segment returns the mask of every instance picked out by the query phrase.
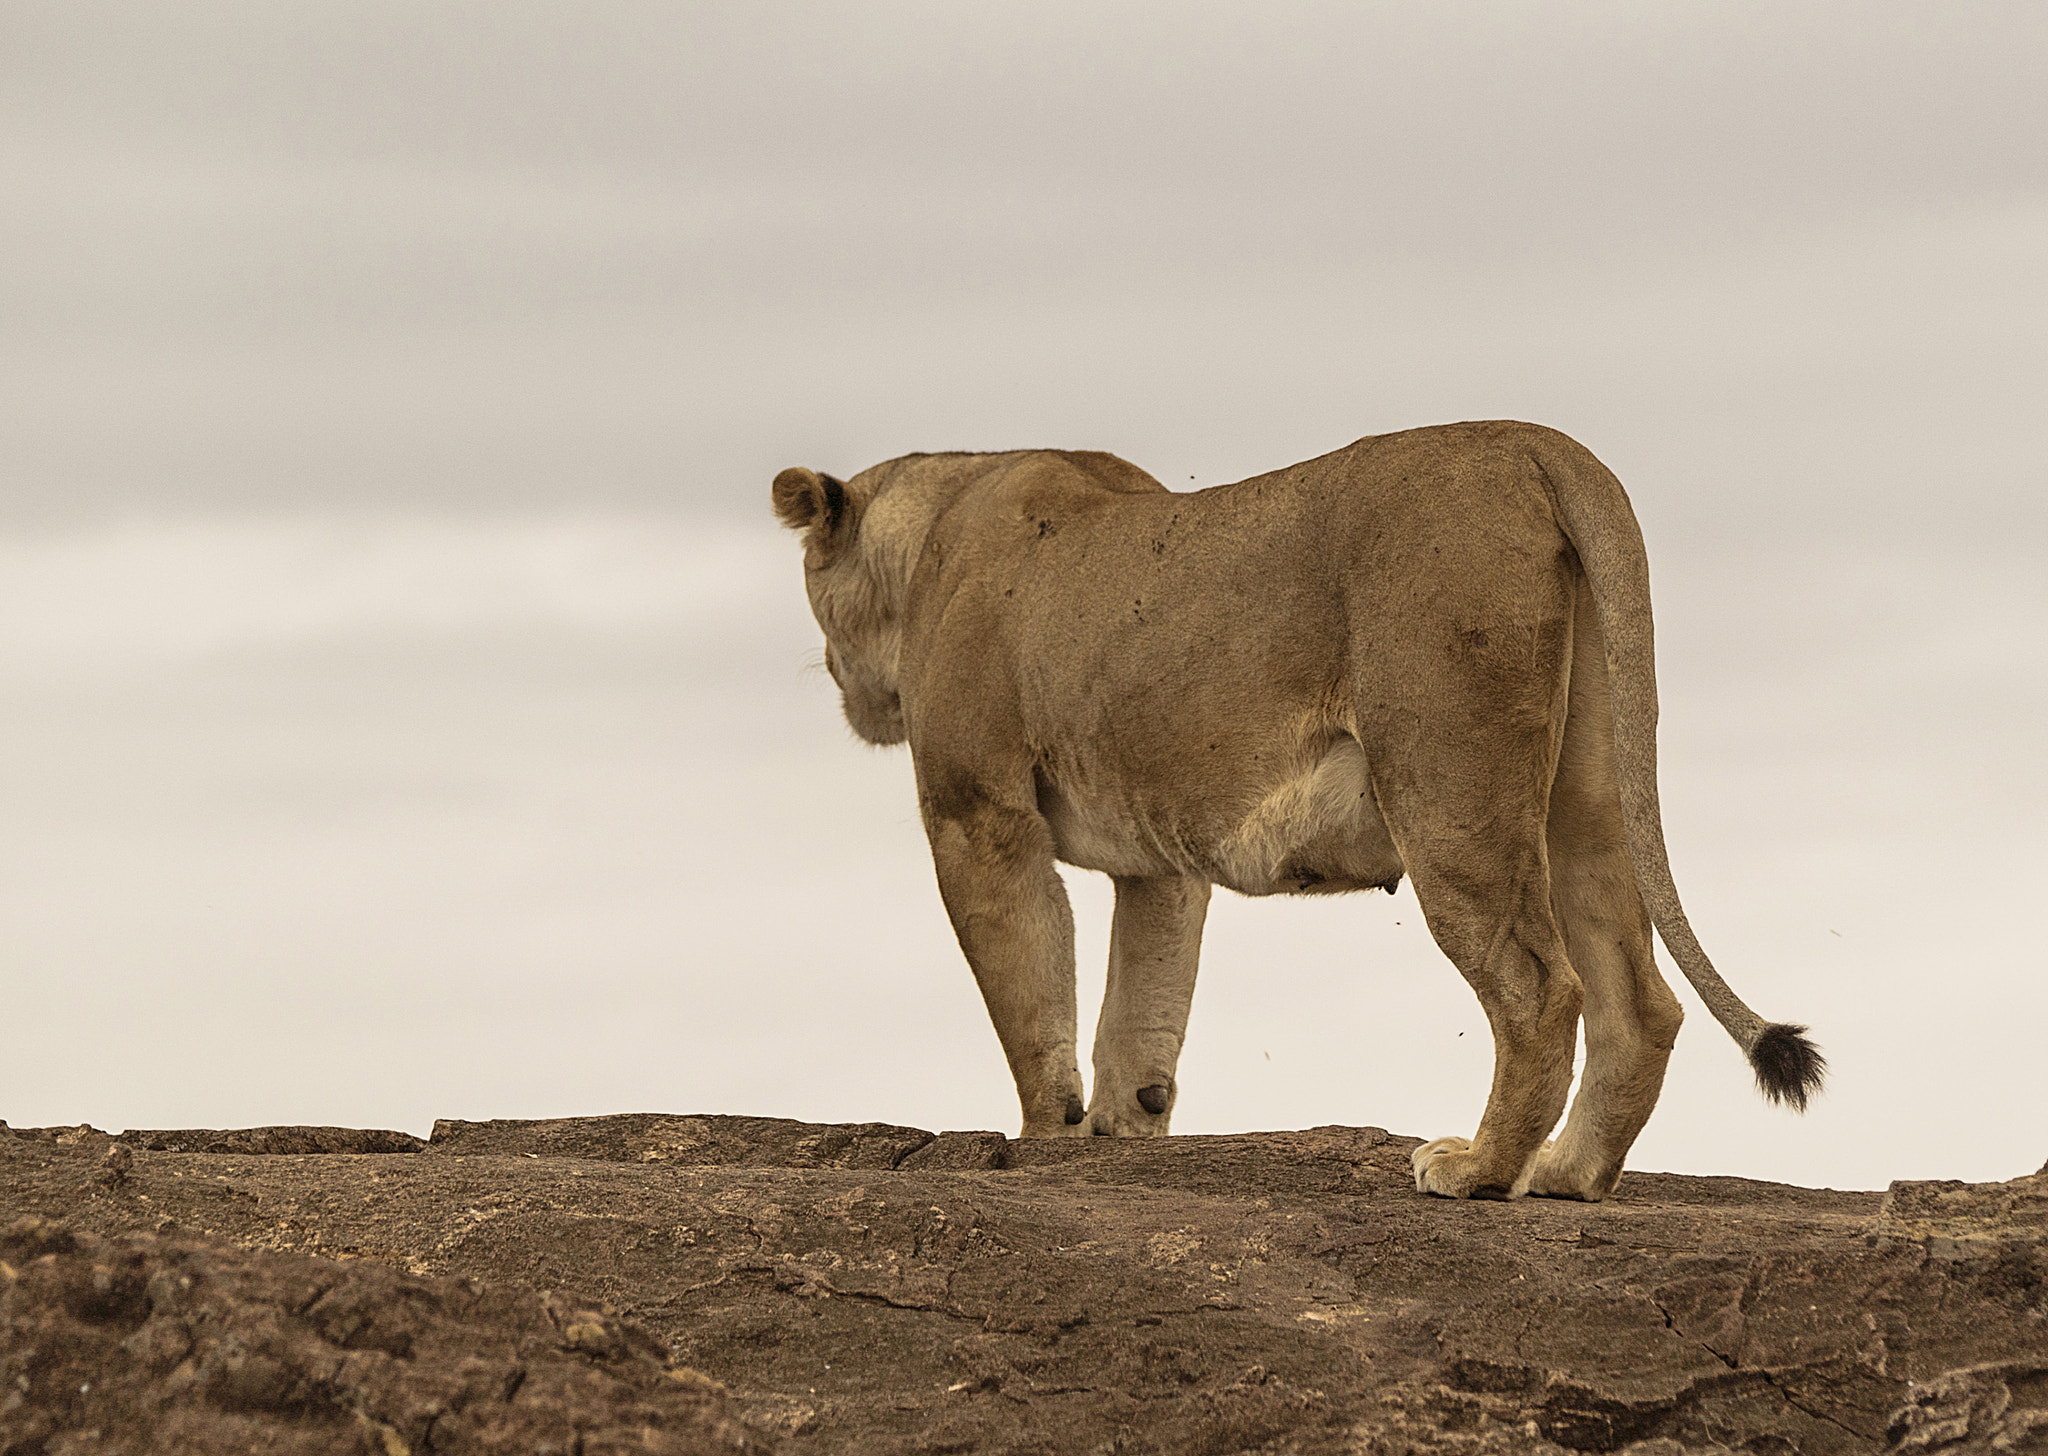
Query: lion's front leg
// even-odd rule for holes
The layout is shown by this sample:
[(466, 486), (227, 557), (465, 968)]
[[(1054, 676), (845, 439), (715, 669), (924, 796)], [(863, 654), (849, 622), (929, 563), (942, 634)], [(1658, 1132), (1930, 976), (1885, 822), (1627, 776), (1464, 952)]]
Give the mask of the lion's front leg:
[(1064, 887), (1055, 868), (1051, 836), (1035, 811), (979, 797), (951, 812), (926, 814), (942, 897), (962, 949), (974, 973), (1014, 1077), (1022, 1109), (1024, 1137), (1078, 1136), (1085, 1113), (1077, 1056), (1073, 917)]
[(1093, 1052), (1094, 1088), (1084, 1127), (1095, 1136), (1163, 1136), (1168, 1132), (1177, 1089), (1175, 1075), (1197, 974), (1200, 940), (1211, 888), (1202, 880), (1163, 876), (1117, 879), (1107, 984)]

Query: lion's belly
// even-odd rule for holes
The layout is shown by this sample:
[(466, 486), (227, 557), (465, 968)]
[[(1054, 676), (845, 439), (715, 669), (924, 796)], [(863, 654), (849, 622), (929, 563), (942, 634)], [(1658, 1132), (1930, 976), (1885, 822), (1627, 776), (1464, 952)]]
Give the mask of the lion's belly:
[(1053, 835), (1056, 857), (1064, 863), (1117, 876), (1143, 876), (1188, 872), (1168, 850), (1148, 816), (1127, 803), (1111, 801), (1102, 796), (1074, 792), (1072, 788), (1040, 784), (1037, 803)]
[(1039, 801), (1062, 862), (1115, 875), (1181, 874), (1206, 879), (1247, 895), (1340, 892), (1394, 886), (1404, 869), (1371, 791), (1363, 750), (1346, 735), (1300, 769), (1264, 785), (1247, 812), (1242, 785), (1229, 785), (1230, 793), (1192, 791), (1183, 799), (1162, 802), (1157, 791), (1142, 795), (1041, 783)]

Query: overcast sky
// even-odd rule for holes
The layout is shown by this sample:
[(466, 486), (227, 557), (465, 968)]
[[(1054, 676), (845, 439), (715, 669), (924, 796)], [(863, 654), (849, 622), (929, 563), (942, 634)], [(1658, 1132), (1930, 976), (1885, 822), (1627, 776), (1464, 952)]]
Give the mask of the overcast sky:
[[(2048, 551), (2048, 12), (2033, 4), (904, 5), (0, 4), (0, 973), (10, 1005), (0, 1115), (16, 1125), (430, 1124), (433, 1118), (664, 1109), (1015, 1128), (1009, 1081), (932, 889), (905, 758), (855, 747), (819, 674), (793, 546), (764, 520), (767, 480), (793, 462), (846, 474), (905, 450), (1058, 445), (1116, 450), (1179, 489), (1244, 477), (1386, 430), (1457, 418), (1530, 417), (1572, 432), (1618, 470), (1644, 519), (1658, 594), (1667, 826), (1687, 909), (1723, 972), (1766, 1015), (1811, 1022), (1837, 1067), (1832, 1092), (1803, 1121), (1760, 1106), (1732, 1047), (1697, 1005), (1636, 1165), (1872, 1186), (1894, 1176), (2011, 1177), (2048, 1157), (2048, 965), (2031, 908), (2047, 875)], [(1311, 903), (1217, 902), (1183, 1075), (1179, 1130), (1373, 1122), (1419, 1136), (1471, 1130), (1488, 1075), (1484, 1018), (1404, 895)], [(1087, 994), (1099, 994), (1107, 889), (1075, 874)]]

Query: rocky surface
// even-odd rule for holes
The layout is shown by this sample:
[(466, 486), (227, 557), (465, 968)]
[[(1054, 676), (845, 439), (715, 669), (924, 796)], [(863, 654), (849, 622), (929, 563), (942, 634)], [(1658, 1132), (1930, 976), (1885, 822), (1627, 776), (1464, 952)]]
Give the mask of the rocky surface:
[(432, 1137), (310, 1128), (99, 1134), (88, 1128), (0, 1132), (0, 1451), (396, 1451), (1291, 1452), (2048, 1452), (2048, 1171), (2002, 1184), (1900, 1183), (1886, 1193), (1812, 1190), (1734, 1179), (1631, 1174), (1609, 1203), (1442, 1203), (1412, 1192), (1407, 1139), (1356, 1127), (1156, 1141), (1009, 1141), (996, 1134), (645, 1115), (538, 1122), (439, 1123)]
[(0, 1278), (7, 1282), (0, 1362), (10, 1388), (0, 1393), (0, 1427), (7, 1450), (241, 1451), (279, 1448), (322, 1453), (483, 1450), (545, 1453), (759, 1451), (768, 1447), (740, 1424), (728, 1394), (701, 1373), (668, 1366), (663, 1349), (648, 1333), (564, 1295), (461, 1278), (422, 1279), (377, 1263), (252, 1252), (219, 1242), (134, 1234), (108, 1240), (29, 1216), (0, 1234)]

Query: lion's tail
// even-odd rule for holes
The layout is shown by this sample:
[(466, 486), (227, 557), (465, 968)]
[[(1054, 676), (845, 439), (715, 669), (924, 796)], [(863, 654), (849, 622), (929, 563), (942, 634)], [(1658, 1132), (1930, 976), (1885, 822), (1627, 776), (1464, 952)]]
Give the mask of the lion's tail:
[(1801, 1026), (1766, 1022), (1737, 996), (1713, 967), (1690, 928), (1668, 864), (1657, 785), (1656, 736), (1658, 706), (1647, 560), (1638, 524), (1620, 481), (1588, 451), (1566, 437), (1547, 432), (1536, 459), (1552, 485), (1566, 534), (1577, 552), (1594, 597), (1605, 643), (1613, 707), (1618, 776), (1625, 831), (1638, 883), (1653, 922), (1664, 943), (1710, 1011), (1747, 1054), (1764, 1096), (1802, 1111), (1822, 1083), (1826, 1062)]

